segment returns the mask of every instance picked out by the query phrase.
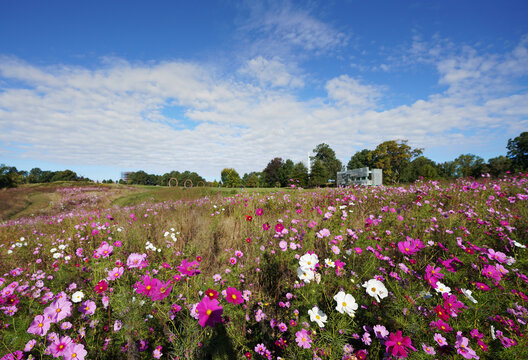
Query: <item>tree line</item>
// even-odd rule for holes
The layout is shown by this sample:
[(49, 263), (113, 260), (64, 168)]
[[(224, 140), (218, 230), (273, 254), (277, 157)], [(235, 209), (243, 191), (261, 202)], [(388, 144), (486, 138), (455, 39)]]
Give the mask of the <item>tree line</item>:
[(46, 183), (60, 181), (90, 181), (89, 179), (79, 176), (73, 171), (69, 170), (57, 171), (42, 170), (39, 168), (34, 168), (29, 171), (19, 170), (15, 167), (0, 164), (0, 188), (9, 188), (18, 186), (20, 184), (27, 184)]
[(307, 187), (325, 186), (335, 184), (337, 179), (337, 172), (365, 167), (383, 169), (383, 184), (411, 183), (419, 179), (429, 180), (452, 179), (463, 177), (479, 177), (483, 174), (489, 174), (495, 178), (510, 172), (528, 171), (528, 132), (524, 132), (515, 138), (509, 140), (506, 147), (508, 151), (506, 156), (502, 155), (490, 159), (486, 162), (483, 158), (473, 154), (463, 154), (451, 161), (437, 163), (423, 155), (423, 149), (410, 147), (407, 140), (391, 140), (380, 143), (374, 150), (366, 149), (358, 151), (351, 157), (346, 166), (337, 158), (333, 149), (324, 142), (312, 150), (314, 155), (310, 157), (310, 170), (301, 162), (294, 163), (291, 159), (284, 160), (279, 157), (273, 158), (262, 171), (245, 173), (241, 178), (234, 168), (224, 168), (221, 173), (221, 184), (226, 187), (285, 187), (291, 185)]
[[(221, 182), (208, 182), (194, 171), (172, 171), (161, 175), (149, 174), (142, 170), (129, 173), (127, 180), (122, 179), (117, 182), (124, 184), (153, 185), (167, 186), (171, 178), (176, 178), (180, 187), (189, 178), (195, 186), (202, 181), (209, 186), (240, 187), (284, 187), (292, 185), (303, 187), (325, 186), (335, 184), (337, 179), (337, 172), (365, 167), (382, 169), (384, 184), (410, 183), (420, 179), (431, 180), (444, 179), (448, 180), (463, 177), (478, 177), (482, 174), (498, 177), (508, 172), (528, 171), (528, 132), (522, 132), (519, 136), (508, 140), (506, 156), (502, 155), (486, 160), (473, 154), (463, 154), (451, 161), (437, 163), (423, 155), (423, 149), (410, 147), (407, 140), (391, 140), (383, 142), (374, 149), (363, 149), (352, 155), (346, 166), (337, 158), (333, 149), (328, 145), (323, 143), (316, 146), (310, 159), (310, 170), (304, 163), (276, 157), (271, 160), (263, 170), (246, 173), (241, 177), (234, 168), (224, 168), (221, 172)], [(16, 168), (0, 164), (0, 188), (15, 187), (20, 184), (45, 183), (59, 181), (91, 181), (70, 170), (58, 171), (44, 171), (39, 168), (34, 168), (29, 171), (21, 171)], [(103, 180), (103, 183), (113, 183), (113, 180)]]

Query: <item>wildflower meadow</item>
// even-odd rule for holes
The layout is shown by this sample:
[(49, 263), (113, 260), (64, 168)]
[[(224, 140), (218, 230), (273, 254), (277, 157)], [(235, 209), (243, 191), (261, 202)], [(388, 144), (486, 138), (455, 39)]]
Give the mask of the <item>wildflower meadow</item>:
[(528, 177), (521, 174), (499, 178), (461, 179), (452, 182), (418, 181), (412, 185), (313, 189), (278, 189), (274, 192), (244, 191), (209, 195), (190, 200), (144, 201), (131, 205), (112, 206), (100, 201), (120, 186), (99, 186), (83, 191), (83, 186), (60, 189), (52, 213), (0, 222), (0, 359), (344, 359), (527, 359), (528, 283)]

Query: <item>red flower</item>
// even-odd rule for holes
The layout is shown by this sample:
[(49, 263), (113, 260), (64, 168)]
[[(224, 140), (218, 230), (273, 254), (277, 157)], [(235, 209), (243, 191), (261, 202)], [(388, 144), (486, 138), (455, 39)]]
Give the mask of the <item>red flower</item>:
[(281, 223), (277, 223), (275, 226), (275, 230), (277, 233), (281, 233), (283, 231), (284, 227), (285, 226)]
[(209, 288), (205, 293), (207, 297), (209, 297), (211, 300), (219, 298), (218, 297), (218, 292), (214, 290)]
[(247, 237), (249, 238), (246, 238), (246, 242), (249, 243), (251, 243), (251, 238)]
[(104, 280), (102, 280), (98, 282), (95, 288), (96, 293), (101, 293), (105, 291), (108, 287), (108, 285), (106, 281)]
[(251, 222), (253, 218), (252, 217), (251, 215), (247, 215), (245, 216), (246, 220), (247, 221)]

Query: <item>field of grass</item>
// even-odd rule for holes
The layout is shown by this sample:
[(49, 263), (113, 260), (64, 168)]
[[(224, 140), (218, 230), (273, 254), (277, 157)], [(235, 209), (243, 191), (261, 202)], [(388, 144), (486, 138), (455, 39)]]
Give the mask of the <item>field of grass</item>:
[(171, 188), (85, 184), (81, 186), (66, 184), (22, 187), (1, 192), (2, 199), (13, 206), (4, 211), (0, 229), (0, 352), (1, 358), (128, 359), (464, 359), (528, 359), (527, 323), (528, 319), (528, 178), (522, 175), (496, 180), (461, 180), (452, 183), (422, 182), (403, 187), (303, 189), (263, 189)]

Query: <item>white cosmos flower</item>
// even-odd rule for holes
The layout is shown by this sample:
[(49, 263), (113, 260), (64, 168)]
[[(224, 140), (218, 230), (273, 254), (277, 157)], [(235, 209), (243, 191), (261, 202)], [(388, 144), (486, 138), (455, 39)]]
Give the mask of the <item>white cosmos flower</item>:
[(314, 269), (315, 267), (318, 263), (318, 256), (315, 254), (308, 254), (308, 253), (304, 255), (299, 259), (299, 265), (303, 270), (307, 270)]
[(349, 316), (354, 316), (355, 312), (358, 308), (358, 304), (356, 302), (354, 298), (351, 294), (347, 294), (343, 291), (340, 291), (339, 293), (334, 296), (334, 299), (337, 303), (336, 310), (342, 314), (346, 312)]
[(514, 240), (513, 239), (513, 244), (517, 247), (522, 248), (526, 248), (526, 246)]
[(77, 303), (78, 303), (83, 300), (84, 294), (82, 291), (78, 291), (74, 293), (73, 293), (71, 298), (72, 302)]
[(319, 325), (320, 328), (324, 327), (326, 322), (327, 322), (327, 315), (322, 312), (322, 311), (316, 306), (309, 310), (308, 309), (308, 313), (310, 317), (310, 321), (315, 322)]
[(461, 289), (462, 293), (471, 301), (476, 304), (477, 302), (477, 301), (472, 295), (472, 291), (467, 289)]
[(381, 299), (386, 298), (388, 295), (388, 291), (385, 286), (382, 282), (376, 279), (371, 279), (362, 285), (362, 286), (366, 288), (366, 292), (371, 296), (375, 298), (377, 302), (381, 302)]
[(53, 258), (57, 259), (63, 256), (62, 255), (62, 254), (57, 252), (53, 254)]
[(334, 262), (330, 259), (326, 258), (328, 259), (325, 259), (325, 264), (329, 267), (330, 267), (334, 268), (335, 266), (335, 262)]
[(436, 284), (437, 286), (436, 291), (443, 294), (444, 293), (450, 294), (451, 292), (451, 288), (442, 283), (438, 281)]
[(308, 269), (306, 270), (299, 267), (297, 270), (298, 277), (306, 283), (308, 283), (314, 279), (315, 278), (315, 274), (312, 270)]

